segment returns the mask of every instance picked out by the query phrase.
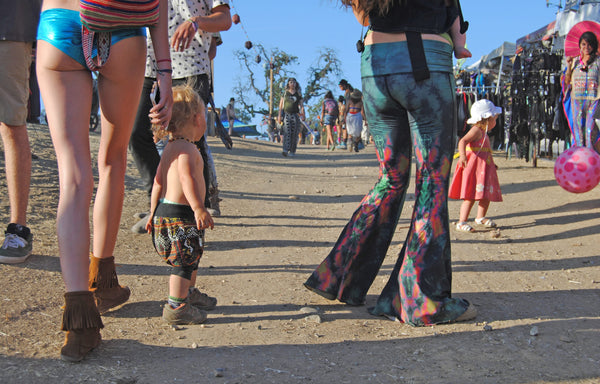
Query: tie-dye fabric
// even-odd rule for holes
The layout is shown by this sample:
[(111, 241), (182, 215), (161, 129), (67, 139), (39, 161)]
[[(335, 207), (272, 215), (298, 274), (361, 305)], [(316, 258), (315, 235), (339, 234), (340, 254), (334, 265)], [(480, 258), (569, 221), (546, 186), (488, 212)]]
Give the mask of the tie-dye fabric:
[(393, 70), (390, 66), (393, 60), (403, 69), (409, 61), (408, 50), (405, 42), (368, 45), (362, 55), (362, 76), (363, 98), (367, 120), (376, 145), (380, 168), (379, 180), (363, 200), (342, 232), (331, 252), (304, 284), (326, 297), (354, 305), (362, 303), (384, 260), (396, 227), (409, 184), (413, 147), (416, 164), (415, 202), (410, 229), (391, 276), (376, 305), (371, 311), (374, 315), (386, 315), (415, 326), (420, 326), (453, 321), (468, 308), (468, 301), (451, 297), (450, 245), (447, 202), (448, 181), (454, 146), (454, 81), (451, 71), (452, 49), (448, 44), (432, 41), (424, 41), (426, 56), (431, 68), (440, 68), (442, 60), (447, 71), (431, 71), (431, 78), (416, 84), (411, 72)]

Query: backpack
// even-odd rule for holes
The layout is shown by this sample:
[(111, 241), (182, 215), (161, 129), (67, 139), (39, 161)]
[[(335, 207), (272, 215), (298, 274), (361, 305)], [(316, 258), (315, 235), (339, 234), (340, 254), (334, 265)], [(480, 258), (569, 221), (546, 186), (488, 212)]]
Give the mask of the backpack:
[(336, 101), (332, 99), (326, 99), (324, 102), (324, 106), (325, 112), (327, 115), (331, 115), (335, 117), (339, 115), (338, 105)]

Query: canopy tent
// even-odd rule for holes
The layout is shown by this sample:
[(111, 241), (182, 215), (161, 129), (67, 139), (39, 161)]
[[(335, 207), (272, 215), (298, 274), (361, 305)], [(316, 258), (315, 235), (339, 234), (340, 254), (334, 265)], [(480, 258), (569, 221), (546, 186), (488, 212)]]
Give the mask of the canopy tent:
[(538, 45), (545, 41), (549, 41), (555, 36), (557, 31), (556, 27), (557, 23), (556, 20), (520, 38), (516, 42), (516, 54), (520, 53), (524, 50), (532, 46)]
[(515, 44), (510, 42), (504, 42), (502, 45), (493, 50), (489, 54), (483, 56), (476, 62), (465, 68), (470, 71), (474, 71), (481, 70), (485, 68), (491, 69), (495, 69), (504, 57), (511, 57), (515, 55)]
[(496, 48), (486, 55), (482, 56), (478, 61), (466, 68), (469, 71), (473, 71), (489, 73), (496, 75), (496, 93), (498, 93), (502, 74), (511, 70), (510, 61), (515, 54), (516, 48), (515, 43), (505, 42), (503, 44)]

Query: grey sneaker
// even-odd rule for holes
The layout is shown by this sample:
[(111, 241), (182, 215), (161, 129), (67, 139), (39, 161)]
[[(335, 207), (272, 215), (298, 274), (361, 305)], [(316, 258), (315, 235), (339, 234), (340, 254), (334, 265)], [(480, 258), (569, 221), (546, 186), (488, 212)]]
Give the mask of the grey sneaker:
[(188, 297), (189, 303), (193, 306), (199, 309), (206, 310), (211, 310), (215, 308), (217, 303), (217, 298), (211, 297), (206, 294), (201, 292), (198, 288), (194, 287), (195, 288), (191, 288)]
[(23, 262), (32, 254), (32, 243), (33, 237), (31, 233), (27, 233), (27, 238), (24, 238), (16, 234), (8, 232), (8, 229), (5, 233), (5, 238), (1, 248), (0, 249), (0, 263), (14, 264)]
[(200, 324), (206, 321), (207, 317), (206, 312), (195, 307), (188, 302), (190, 301), (186, 301), (186, 303), (176, 309), (171, 308), (171, 307), (168, 303), (164, 305), (162, 318), (168, 323), (172, 325), (195, 324)]

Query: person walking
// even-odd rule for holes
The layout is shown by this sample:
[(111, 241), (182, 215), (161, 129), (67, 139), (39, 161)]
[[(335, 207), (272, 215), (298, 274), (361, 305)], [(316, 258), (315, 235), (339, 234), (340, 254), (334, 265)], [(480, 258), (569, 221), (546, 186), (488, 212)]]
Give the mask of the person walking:
[(331, 91), (327, 91), (325, 95), (321, 110), (320, 118), (321, 124), (325, 127), (326, 135), (326, 146), (327, 150), (335, 150), (335, 142), (333, 136), (333, 127), (338, 119), (339, 115), (339, 109), (338, 104), (335, 100)]
[(295, 78), (290, 78), (287, 83), (284, 95), (280, 98), (279, 108), (278, 123), (283, 126), (283, 144), (282, 155), (285, 157), (289, 155), (291, 157), (295, 156), (298, 140), (298, 135), (301, 128), (301, 124), (300, 119), (305, 120), (305, 114), (302, 96), (300, 88)]
[(226, 115), (228, 120), (229, 126), (229, 134), (231, 137), (234, 133), (233, 128), (234, 128), (235, 116), (235, 99), (232, 97), (229, 102), (226, 108)]
[(305, 282), (305, 287), (329, 300), (338, 300), (349, 305), (361, 305), (383, 262), (394, 234), (408, 188), (413, 150), (416, 161), (416, 195), (410, 228), (391, 275), (371, 313), (402, 321), (416, 327), (473, 319), (477, 313), (475, 306), (464, 299), (451, 296), (451, 253), (447, 202), (448, 180), (454, 147), (454, 89), (452, 61), (453, 49), (447, 34), (454, 19), (449, 13), (444, 0), (342, 0), (343, 4), (352, 8), (357, 19), (363, 25), (370, 25), (370, 33), (365, 37), (361, 69), (363, 99), (366, 115), (375, 143), (379, 164), (379, 180), (362, 201), (343, 230), (330, 253)]
[(24, 262), (32, 253), (33, 234), (27, 224), (27, 210), (29, 198), (32, 158), (26, 124), (29, 93), (29, 78), (33, 47), (36, 37), (35, 32), (37, 28), (42, 2), (41, 0), (0, 0), (0, 57), (1, 70), (0, 75), (0, 133), (4, 149), (5, 171), (8, 193), (10, 221), (5, 231), (5, 236), (0, 251), (0, 263), (16, 264)]

